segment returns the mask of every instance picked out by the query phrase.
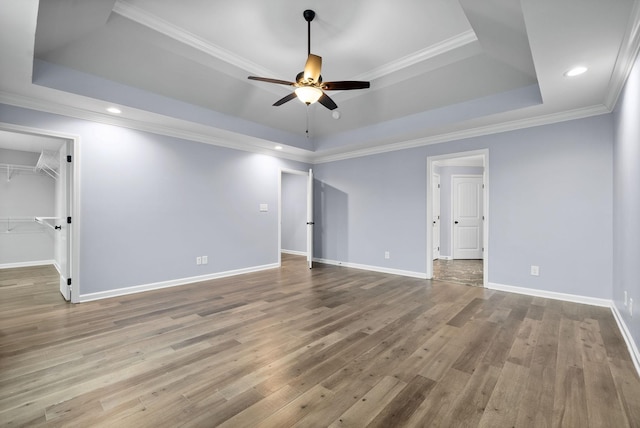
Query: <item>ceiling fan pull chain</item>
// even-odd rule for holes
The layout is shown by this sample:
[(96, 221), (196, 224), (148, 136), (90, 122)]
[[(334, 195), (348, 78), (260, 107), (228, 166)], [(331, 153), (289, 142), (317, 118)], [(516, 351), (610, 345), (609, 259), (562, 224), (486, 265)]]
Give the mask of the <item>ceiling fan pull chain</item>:
[(307, 105), (306, 108), (306, 138), (308, 139), (310, 138), (309, 133), (309, 105)]

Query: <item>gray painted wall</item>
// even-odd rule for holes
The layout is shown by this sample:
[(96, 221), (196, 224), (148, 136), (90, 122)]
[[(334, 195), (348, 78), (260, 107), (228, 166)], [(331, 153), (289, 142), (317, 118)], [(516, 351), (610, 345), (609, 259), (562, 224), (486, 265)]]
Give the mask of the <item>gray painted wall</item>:
[(440, 199), (441, 215), (440, 252), (441, 256), (453, 257), (452, 242), (452, 201), (453, 197), (452, 190), (452, 175), (483, 175), (484, 167), (452, 166), (441, 166), (438, 170), (440, 174), (441, 186), (441, 201)]
[(301, 252), (307, 253), (306, 243), (307, 239), (306, 233), (307, 197), (307, 176), (287, 173), (282, 173), (282, 213), (281, 236), (281, 248), (286, 251)]
[[(85, 294), (273, 264), (278, 262), (278, 183), (281, 168), (306, 171), (310, 166), (276, 158), (122, 128), (7, 106), (0, 105), (2, 121), (80, 136), (80, 192), (80, 294)], [(196, 265), (196, 256), (208, 255), (208, 265)], [(260, 213), (259, 206), (266, 203), (270, 209)]]
[[(490, 243), (489, 282), (607, 299), (611, 297), (612, 269), (612, 186), (613, 122), (611, 114), (597, 117), (348, 160), (316, 165), (316, 255), (326, 259), (415, 272), (426, 272), (426, 156), (489, 148), (490, 211), (489, 215)], [(269, 157), (7, 106), (0, 106), (0, 113), (4, 122), (80, 135), (81, 201), (81, 294), (277, 263), (277, 178), (281, 167), (305, 171), (309, 166)], [(209, 255), (209, 265), (196, 267), (195, 256)], [(529, 276), (529, 265), (540, 265), (540, 277)], [(269, 203), (269, 213), (259, 213), (260, 203)], [(391, 259), (384, 259), (384, 251), (390, 251)]]
[[(637, 347), (640, 342), (640, 274), (640, 110), (640, 59), (637, 59), (625, 86), (614, 113), (615, 121), (614, 164), (613, 229), (614, 233), (613, 262), (613, 300)], [(633, 301), (633, 319), (629, 313), (629, 307), (624, 305), (624, 290)]]
[[(6, 170), (2, 169), (3, 176), (0, 180), (0, 217), (4, 220), (0, 221), (0, 266), (5, 265), (44, 262), (51, 262), (54, 258), (54, 231), (34, 222), (14, 222), (9, 225), (3, 218), (10, 217), (16, 217), (55, 216), (55, 181), (45, 173), (23, 172), (14, 172), (10, 181), (7, 181)], [(35, 166), (40, 154), (14, 150), (0, 149), (0, 163), (28, 166)]]
[[(607, 299), (611, 298), (612, 266), (612, 162), (613, 132), (611, 115), (596, 117), (359, 158), (315, 165), (317, 189), (315, 251), (318, 257), (337, 261), (426, 273), (426, 158), (431, 156), (489, 148), (489, 282), (500, 284)], [(529, 276), (531, 264), (540, 265), (540, 277)], [(390, 251), (391, 259), (384, 260), (384, 251)]]

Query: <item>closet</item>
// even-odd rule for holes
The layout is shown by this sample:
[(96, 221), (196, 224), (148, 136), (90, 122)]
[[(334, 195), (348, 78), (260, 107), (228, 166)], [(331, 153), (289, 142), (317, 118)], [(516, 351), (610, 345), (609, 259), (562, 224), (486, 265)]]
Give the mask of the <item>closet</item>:
[(0, 148), (0, 268), (31, 266), (49, 264), (57, 265), (56, 256), (57, 234), (62, 228), (56, 205), (58, 188), (57, 182), (60, 177), (60, 151), (43, 150), (39, 153), (10, 149)]

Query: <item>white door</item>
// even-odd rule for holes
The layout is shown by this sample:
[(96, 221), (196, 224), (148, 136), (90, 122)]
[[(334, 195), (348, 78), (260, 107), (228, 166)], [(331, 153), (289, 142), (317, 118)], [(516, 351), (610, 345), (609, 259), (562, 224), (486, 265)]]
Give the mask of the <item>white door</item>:
[(482, 176), (452, 176), (453, 198), (453, 259), (483, 259), (483, 239), (482, 235), (483, 227), (483, 202), (482, 198), (483, 194), (483, 181)]
[(67, 221), (72, 220), (71, 216), (72, 208), (72, 163), (67, 161), (68, 157), (72, 155), (73, 149), (71, 142), (67, 142), (60, 150), (60, 172), (57, 185), (57, 189), (60, 206), (57, 215), (59, 219), (58, 229), (56, 231), (58, 234), (57, 240), (60, 272), (60, 291), (64, 299), (68, 301), (71, 299), (71, 290), (72, 284), (71, 271), (71, 250), (72, 224)]
[(433, 220), (432, 229), (433, 257), (434, 260), (439, 259), (440, 255), (440, 174), (433, 174), (432, 185), (432, 205), (433, 209), (432, 216)]
[(308, 181), (307, 190), (307, 262), (310, 269), (313, 267), (313, 237), (314, 231), (313, 200), (313, 174), (312, 169), (309, 169)]

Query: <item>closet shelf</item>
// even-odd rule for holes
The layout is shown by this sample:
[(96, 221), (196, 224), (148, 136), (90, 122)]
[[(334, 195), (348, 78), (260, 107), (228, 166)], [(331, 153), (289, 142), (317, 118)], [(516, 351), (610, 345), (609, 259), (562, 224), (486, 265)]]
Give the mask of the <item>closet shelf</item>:
[(4, 225), (3, 230), (5, 233), (18, 232), (16, 231), (25, 232), (32, 232), (41, 231), (41, 228), (37, 228), (40, 230), (35, 230), (29, 226), (36, 223), (50, 228), (54, 230), (61, 227), (55, 225), (59, 217), (32, 217), (0, 217), (0, 224)]
[(54, 230), (60, 229), (62, 227), (59, 225), (55, 225), (55, 223), (61, 218), (57, 217), (35, 217), (34, 219), (36, 223), (42, 224), (43, 225), (49, 227)]
[(12, 177), (14, 173), (19, 171), (23, 172), (38, 173), (38, 170), (34, 167), (27, 166), (21, 165), (8, 164), (0, 163), (0, 168), (6, 169), (7, 178), (7, 182), (10, 182)]
[(55, 179), (59, 179), (59, 171), (60, 167), (59, 156), (57, 152), (43, 150), (40, 156), (36, 165), (36, 170), (41, 171), (45, 173), (51, 177)]

